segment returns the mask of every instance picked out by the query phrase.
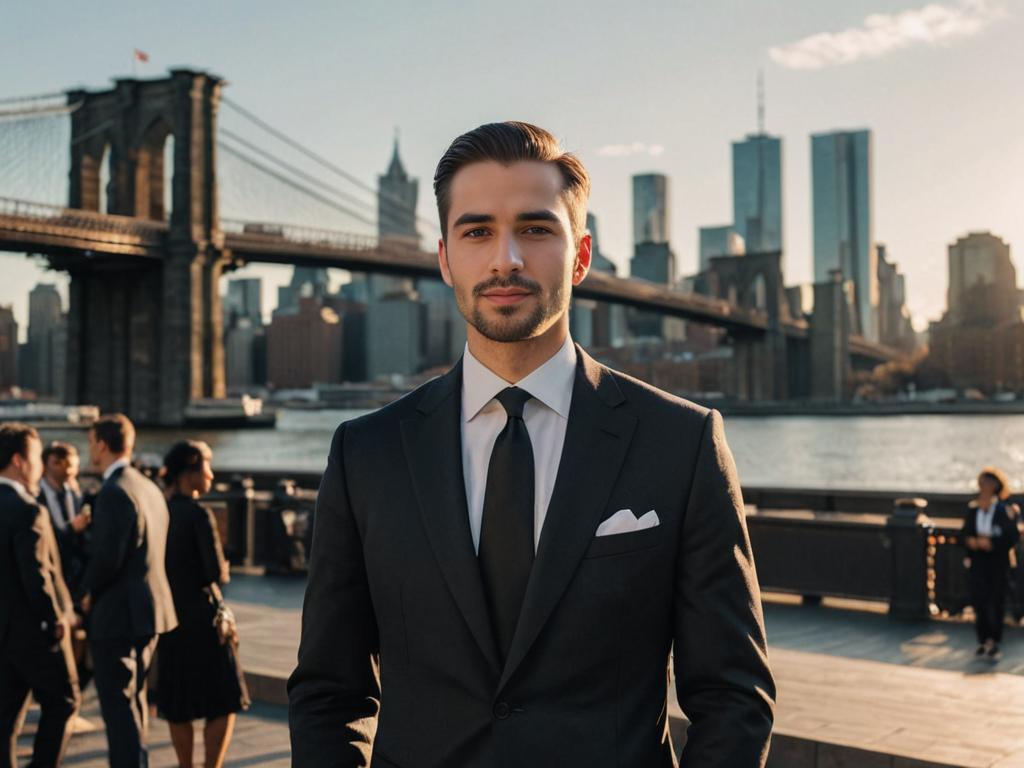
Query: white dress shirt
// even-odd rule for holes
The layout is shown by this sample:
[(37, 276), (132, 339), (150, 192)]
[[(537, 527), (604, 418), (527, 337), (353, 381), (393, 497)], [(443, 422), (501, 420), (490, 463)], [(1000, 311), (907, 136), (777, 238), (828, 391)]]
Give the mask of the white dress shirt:
[(0, 477), (0, 485), (8, 485), (24, 496), (28, 496), (31, 498), (23, 484), (15, 480), (4, 477)]
[(986, 510), (979, 507), (976, 513), (976, 532), (978, 536), (993, 537), (993, 522), (994, 514), (999, 500), (994, 498)]
[(120, 458), (109, 465), (107, 469), (103, 472), (102, 479), (104, 483), (115, 472), (120, 469), (129, 465), (131, 461), (127, 458)]
[(74, 498), (70, 487), (63, 486), (63, 493), (52, 487), (46, 479), (42, 478), (39, 484), (44, 494), (54, 527), (59, 531), (63, 531), (67, 528), (69, 521), (76, 518)]
[(516, 386), (530, 393), (533, 398), (524, 406), (524, 419), (533, 449), (535, 488), (534, 519), (535, 548), (538, 543), (554, 485), (563, 448), (572, 395), (577, 356), (573, 341), (567, 336), (565, 342), (553, 356), (519, 382), (509, 383), (489, 369), (472, 355), (467, 344), (463, 358), (463, 378), (461, 412), (462, 461), (473, 546), (478, 552), (488, 467), (495, 440), (507, 423), (506, 411), (494, 397), (508, 386)]

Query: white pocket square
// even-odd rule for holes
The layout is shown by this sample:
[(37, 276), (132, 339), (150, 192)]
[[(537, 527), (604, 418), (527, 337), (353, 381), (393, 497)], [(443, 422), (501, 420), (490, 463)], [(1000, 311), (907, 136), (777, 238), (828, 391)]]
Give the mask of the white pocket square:
[(600, 524), (596, 532), (597, 537), (621, 534), (639, 531), (655, 527), (660, 524), (660, 520), (655, 510), (651, 510), (638, 518), (634, 514), (631, 509), (621, 509)]

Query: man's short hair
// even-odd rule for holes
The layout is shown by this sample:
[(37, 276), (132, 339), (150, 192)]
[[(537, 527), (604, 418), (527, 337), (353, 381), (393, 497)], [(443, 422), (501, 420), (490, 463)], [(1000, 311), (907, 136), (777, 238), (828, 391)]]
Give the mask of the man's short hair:
[(44, 465), (47, 464), (51, 456), (60, 461), (66, 460), (72, 455), (78, 456), (78, 452), (77, 448), (69, 443), (61, 441), (52, 441), (43, 449), (42, 458)]
[(104, 442), (112, 453), (119, 455), (131, 450), (135, 442), (135, 430), (131, 421), (124, 414), (116, 413), (106, 415), (94, 422), (90, 428), (94, 435), (96, 440)]
[(564, 179), (563, 196), (569, 215), (574, 243), (578, 245), (586, 229), (586, 210), (590, 189), (589, 174), (580, 160), (574, 155), (564, 151), (555, 137), (546, 130), (526, 122), (506, 121), (507, 122), (485, 124), (456, 138), (440, 159), (434, 175), (434, 188), (443, 239), (447, 243), (447, 226), (450, 207), (450, 184), (457, 171), (471, 163), (493, 161), (506, 165), (522, 161), (554, 162)]
[(0, 471), (7, 470), (16, 454), (27, 458), (29, 441), (33, 439), (39, 440), (38, 432), (32, 427), (22, 423), (11, 422), (0, 424)]

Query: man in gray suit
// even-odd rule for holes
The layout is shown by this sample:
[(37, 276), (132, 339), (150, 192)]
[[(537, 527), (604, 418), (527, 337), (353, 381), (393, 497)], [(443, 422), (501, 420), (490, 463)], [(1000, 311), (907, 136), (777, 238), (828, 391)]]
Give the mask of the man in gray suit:
[(390, 768), (612, 768), (668, 768), (677, 764), (666, 717), (669, 658), (673, 655), (678, 700), (690, 721), (682, 764), (696, 768), (755, 768), (765, 763), (773, 719), (774, 683), (769, 670), (759, 593), (736, 473), (719, 415), (598, 364), (568, 337), (571, 289), (584, 279), (591, 261), (591, 238), (584, 228), (589, 181), (585, 168), (546, 131), (524, 123), (487, 124), (456, 139), (439, 162), (434, 183), (441, 223), (440, 268), (467, 322), (467, 348), (453, 369), (385, 408), (338, 427), (319, 492), (298, 662), (289, 684), (293, 765)]
[(130, 464), (135, 438), (134, 427), (125, 415), (117, 414), (102, 417), (88, 430), (90, 461), (102, 474), (103, 484), (93, 506), (91, 554), (82, 582), (83, 606), (89, 614), (88, 631), (94, 667), (94, 677), (106, 729), (111, 767), (146, 766), (149, 762), (144, 740), (148, 717), (146, 678), (158, 635), (173, 630), (177, 624), (173, 600), (166, 577), (164, 559), (169, 516), (165, 499), (158, 487)]

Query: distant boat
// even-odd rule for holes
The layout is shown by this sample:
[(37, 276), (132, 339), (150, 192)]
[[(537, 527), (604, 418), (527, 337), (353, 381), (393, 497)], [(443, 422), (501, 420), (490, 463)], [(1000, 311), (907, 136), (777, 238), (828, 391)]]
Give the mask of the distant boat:
[(186, 426), (208, 429), (234, 429), (253, 428), (270, 429), (276, 425), (276, 410), (263, 410), (263, 401), (259, 398), (244, 395), (237, 398), (216, 399), (212, 398), (192, 400), (186, 407), (184, 413)]
[(57, 403), (19, 400), (0, 402), (0, 421), (15, 421), (25, 423), (36, 428), (88, 428), (100, 415), (99, 407), (91, 405), (65, 405)]

